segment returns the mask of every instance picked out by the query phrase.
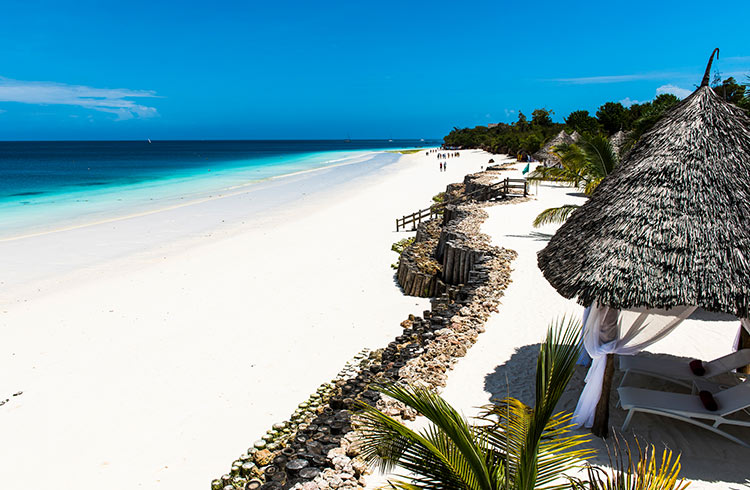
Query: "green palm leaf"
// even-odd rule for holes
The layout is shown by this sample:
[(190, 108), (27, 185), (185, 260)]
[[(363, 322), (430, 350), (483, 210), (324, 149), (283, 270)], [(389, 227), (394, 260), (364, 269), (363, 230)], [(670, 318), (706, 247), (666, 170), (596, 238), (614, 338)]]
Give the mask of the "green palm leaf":
[(578, 144), (565, 144), (555, 147), (553, 152), (560, 160), (560, 167), (549, 167), (539, 166), (526, 178), (530, 181), (540, 181), (544, 180), (565, 183), (581, 189), (588, 195), (592, 193), (596, 186), (619, 165), (620, 159), (619, 155), (606, 136), (599, 134), (583, 136)]
[(571, 213), (580, 207), (579, 205), (564, 205), (562, 206), (553, 208), (549, 208), (541, 212), (535, 219), (533, 223), (534, 228), (549, 224), (556, 224), (565, 222), (567, 220)]
[(394, 385), (377, 389), (413, 408), (430, 420), (434, 424), (420, 433), (412, 431), (399, 422), (371, 407), (363, 405), (361, 450), (364, 458), (368, 463), (377, 463), (383, 471), (390, 471), (397, 465), (419, 476), (409, 478), (423, 488), (464, 488), (489, 490), (495, 488), (491, 479), (491, 472), (487, 466), (487, 444), (482, 442), (483, 436), (443, 399), (425, 388)]
[(362, 455), (369, 464), (376, 464), (384, 471), (391, 471), (397, 466), (411, 474), (391, 483), (393, 488), (498, 490), (503, 489), (561, 488), (553, 482), (589, 452), (576, 449), (586, 439), (570, 435), (570, 416), (560, 414), (553, 416), (552, 412), (569, 379), (580, 351), (578, 340), (579, 330), (573, 321), (551, 328), (540, 352), (537, 370), (537, 393), (538, 407), (533, 409), (510, 397), (494, 407), (488, 407), (482, 417), (484, 424), (471, 425), (441, 397), (425, 388), (395, 385), (376, 388), (381, 392), (413, 408), (428, 419), (431, 425), (418, 433), (374, 408), (363, 404), (360, 425)]

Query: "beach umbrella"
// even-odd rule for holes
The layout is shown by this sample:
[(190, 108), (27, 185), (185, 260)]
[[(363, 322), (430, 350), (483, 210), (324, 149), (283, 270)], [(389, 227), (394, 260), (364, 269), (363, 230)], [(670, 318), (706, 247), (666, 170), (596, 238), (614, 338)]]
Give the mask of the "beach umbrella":
[(708, 84), (715, 49), (711, 56), (701, 86), (661, 118), (652, 129), (643, 135), (619, 166), (598, 186), (589, 200), (572, 214), (538, 255), (538, 264), (548, 282), (564, 297), (577, 299), (583, 305), (604, 305), (621, 310), (640, 308), (666, 309), (688, 305), (747, 318), (750, 306), (750, 120), (743, 111), (718, 97)]

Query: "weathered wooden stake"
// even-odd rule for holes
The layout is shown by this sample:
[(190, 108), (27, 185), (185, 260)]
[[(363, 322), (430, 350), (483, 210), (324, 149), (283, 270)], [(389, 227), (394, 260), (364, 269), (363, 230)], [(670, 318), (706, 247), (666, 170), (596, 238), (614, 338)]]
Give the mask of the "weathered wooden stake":
[(453, 249), (446, 242), (444, 253), (444, 262), (443, 273), (442, 275), (443, 279), (446, 283), (450, 282), (450, 273), (452, 269), (453, 265)]
[(602, 391), (601, 396), (596, 408), (594, 420), (591, 431), (595, 435), (604, 438), (608, 437), (609, 421), (609, 407), (610, 395), (614, 374), (615, 354), (608, 354), (606, 360), (606, 364), (602, 387)]

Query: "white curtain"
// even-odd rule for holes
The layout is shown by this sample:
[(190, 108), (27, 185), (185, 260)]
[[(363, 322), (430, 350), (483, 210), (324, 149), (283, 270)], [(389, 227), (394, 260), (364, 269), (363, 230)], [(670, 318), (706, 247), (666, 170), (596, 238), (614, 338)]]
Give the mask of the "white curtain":
[(592, 427), (596, 406), (600, 398), (601, 394), (607, 354), (632, 355), (663, 338), (696, 310), (696, 306), (684, 306), (674, 307), (667, 310), (641, 308), (621, 311), (610, 307), (594, 304), (585, 319), (583, 339), (585, 350), (592, 359), (592, 363), (585, 380), (585, 385), (574, 413), (573, 422), (579, 426)]

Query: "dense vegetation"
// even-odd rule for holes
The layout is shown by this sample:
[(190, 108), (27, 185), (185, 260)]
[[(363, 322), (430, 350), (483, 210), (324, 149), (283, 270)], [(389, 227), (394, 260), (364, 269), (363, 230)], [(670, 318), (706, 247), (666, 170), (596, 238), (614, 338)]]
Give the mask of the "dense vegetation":
[[(662, 114), (676, 104), (680, 100), (672, 94), (661, 94), (652, 101), (641, 104), (633, 104), (627, 107), (618, 102), (606, 102), (592, 116), (587, 110), (580, 110), (570, 113), (563, 123), (554, 123), (551, 118), (553, 112), (545, 108), (533, 110), (530, 122), (524, 113), (519, 111), (518, 120), (511, 124), (500, 123), (496, 125), (484, 126), (477, 126), (473, 128), (455, 128), (443, 139), (447, 147), (472, 148), (480, 148), (494, 153), (521, 154), (532, 154), (541, 148), (545, 142), (562, 130), (593, 135), (600, 133), (611, 135), (622, 130), (630, 133), (630, 138), (635, 140), (656, 123)], [(716, 79), (712, 85), (718, 95), (728, 101), (744, 109), (750, 114), (750, 90), (747, 85), (739, 84), (733, 77), (724, 80)]]

